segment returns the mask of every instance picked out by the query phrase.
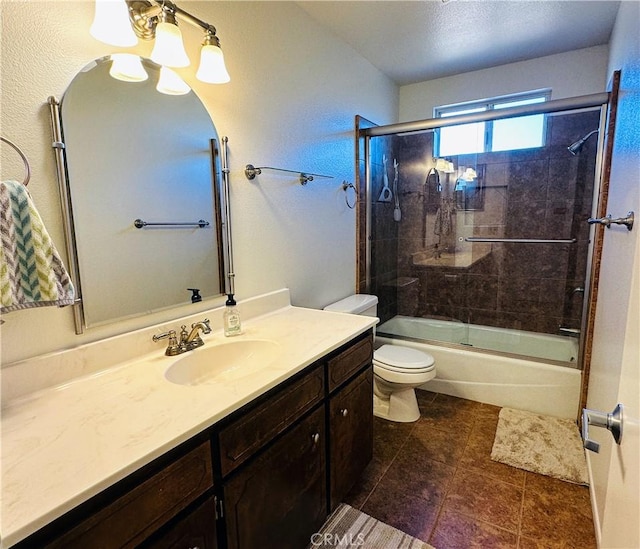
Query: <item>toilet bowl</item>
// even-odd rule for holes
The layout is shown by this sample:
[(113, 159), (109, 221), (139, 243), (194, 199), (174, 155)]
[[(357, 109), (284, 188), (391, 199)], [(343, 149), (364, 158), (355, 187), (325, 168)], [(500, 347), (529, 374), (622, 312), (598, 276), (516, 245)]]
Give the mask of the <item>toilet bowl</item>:
[[(419, 350), (399, 345), (384, 344), (375, 350), (373, 358), (374, 386), (373, 413), (378, 417), (397, 422), (413, 422), (420, 418), (420, 414), (415, 392), (415, 388), (434, 378), (436, 374), (434, 357)], [(327, 306), (325, 310), (370, 316), (377, 316), (377, 306), (378, 300), (376, 296), (365, 294), (356, 294)]]

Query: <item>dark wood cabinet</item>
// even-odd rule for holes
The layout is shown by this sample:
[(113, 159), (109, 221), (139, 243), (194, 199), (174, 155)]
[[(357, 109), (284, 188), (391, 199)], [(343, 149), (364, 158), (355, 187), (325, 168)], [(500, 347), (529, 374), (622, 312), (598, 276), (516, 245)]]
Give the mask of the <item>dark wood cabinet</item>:
[(158, 471), (149, 474), (148, 478), (133, 485), (120, 495), (97, 511), (90, 514), (67, 532), (52, 539), (28, 546), (67, 549), (74, 548), (91, 549), (132, 548), (137, 546), (208, 490), (213, 487), (213, 480), (210, 444), (204, 441), (193, 449), (181, 455)]
[(218, 549), (216, 521), (216, 500), (211, 496), (184, 517), (179, 519), (171, 526), (160, 531), (140, 548), (143, 549)]
[(322, 365), (318, 365), (296, 380), (285, 384), (268, 398), (241, 415), (219, 431), (220, 461), (222, 477), (226, 476), (295, 422), (304, 414), (324, 399), (324, 370)]
[(371, 367), (365, 369), (354, 379), (329, 398), (329, 420), (330, 508), (330, 512), (339, 504), (356, 482), (373, 456), (373, 414), (372, 409), (373, 373)]
[(326, 516), (325, 411), (323, 404), (267, 449), (256, 459), (225, 481), (224, 486), (225, 517), (227, 533), (228, 549), (299, 549), (307, 546), (311, 536), (322, 524)]

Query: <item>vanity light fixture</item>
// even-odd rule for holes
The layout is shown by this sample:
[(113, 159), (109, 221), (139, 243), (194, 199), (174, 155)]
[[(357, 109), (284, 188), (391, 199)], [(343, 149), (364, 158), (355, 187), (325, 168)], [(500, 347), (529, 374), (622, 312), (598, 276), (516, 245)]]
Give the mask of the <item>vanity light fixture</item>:
[(166, 67), (179, 68), (189, 66), (190, 62), (189, 58), (185, 50), (181, 32), (176, 22), (175, 12), (168, 8), (164, 8), (158, 17), (158, 21), (155, 27), (155, 43), (151, 55), (151, 59), (158, 64)]
[(223, 53), (220, 47), (220, 43), (214, 32), (207, 31), (202, 45), (200, 57), (200, 64), (196, 76), (201, 81), (208, 83), (226, 83), (230, 81), (230, 77), (225, 66)]
[(477, 177), (477, 173), (474, 169), (469, 167), (470, 168), (466, 168), (460, 178), (466, 181), (472, 181), (476, 179)]
[(124, 0), (96, 0), (94, 19), (90, 29), (90, 34), (96, 39), (108, 44), (120, 47), (129, 47), (137, 44), (137, 38), (129, 21), (129, 8)]
[(453, 162), (447, 160), (443, 158), (436, 159), (436, 164), (435, 168), (438, 172), (449, 173), (453, 173), (455, 170)]
[[(137, 42), (136, 36), (143, 40), (156, 40), (150, 58), (155, 62), (166, 67), (187, 67), (191, 62), (185, 50), (181, 32), (177, 25), (178, 18), (202, 29), (205, 34), (200, 57), (200, 65), (195, 77), (206, 83), (225, 83), (230, 81), (215, 27), (185, 11), (169, 0), (96, 0), (95, 18), (91, 28), (91, 34), (97, 39), (109, 44), (125, 47), (134, 46)], [(126, 40), (112, 37), (123, 33), (127, 36)]]
[(158, 92), (168, 95), (186, 95), (192, 90), (185, 81), (174, 71), (168, 67), (161, 66), (160, 70), (160, 74), (156, 88)]
[(134, 54), (124, 53), (119, 53), (110, 55), (112, 63), (109, 73), (115, 79), (127, 82), (141, 82), (148, 79), (148, 75), (142, 64), (140, 57)]

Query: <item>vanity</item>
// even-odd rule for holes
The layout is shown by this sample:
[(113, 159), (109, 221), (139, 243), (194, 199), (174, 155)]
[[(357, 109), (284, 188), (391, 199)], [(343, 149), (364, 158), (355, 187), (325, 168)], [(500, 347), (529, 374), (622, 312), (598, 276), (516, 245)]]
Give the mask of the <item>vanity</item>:
[[(179, 357), (164, 356), (162, 346), (154, 344), (151, 352), (14, 399), (3, 411), (3, 472), (2, 532), (4, 547), (166, 547), (298, 549), (306, 546), (332, 509), (343, 499), (372, 457), (373, 426), (372, 389), (373, 318), (289, 306), (286, 290), (268, 296), (269, 308), (257, 302), (244, 304), (260, 313), (243, 321), (243, 334), (230, 339), (222, 337), (221, 308), (207, 312), (213, 329), (202, 347)], [(93, 353), (100, 354), (107, 348), (138, 342), (144, 345), (167, 324), (86, 346), (67, 361), (86, 364)], [(202, 365), (215, 356), (247, 363), (246, 371), (240, 363), (212, 369), (216, 374), (192, 378), (176, 363), (187, 356)], [(261, 341), (250, 356), (236, 352)], [(47, 357), (52, 368), (66, 357)]]

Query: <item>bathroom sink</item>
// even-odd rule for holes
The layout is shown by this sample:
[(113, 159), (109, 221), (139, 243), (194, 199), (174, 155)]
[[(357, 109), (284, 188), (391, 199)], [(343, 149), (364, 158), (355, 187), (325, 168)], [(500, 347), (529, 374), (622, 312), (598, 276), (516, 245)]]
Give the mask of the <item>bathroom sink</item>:
[(280, 355), (280, 345), (276, 342), (269, 340), (248, 340), (242, 339), (216, 345), (201, 347), (179, 357), (165, 372), (165, 378), (172, 383), (191, 386), (239, 380), (243, 378), (254, 374), (275, 360)]

